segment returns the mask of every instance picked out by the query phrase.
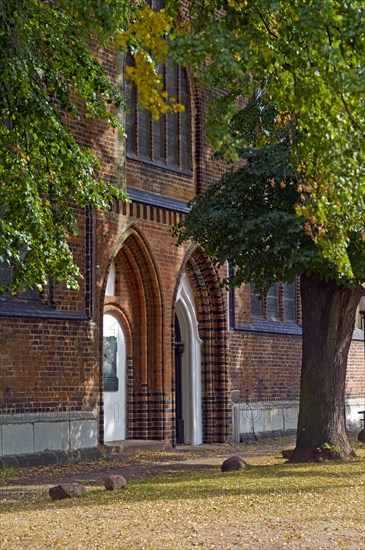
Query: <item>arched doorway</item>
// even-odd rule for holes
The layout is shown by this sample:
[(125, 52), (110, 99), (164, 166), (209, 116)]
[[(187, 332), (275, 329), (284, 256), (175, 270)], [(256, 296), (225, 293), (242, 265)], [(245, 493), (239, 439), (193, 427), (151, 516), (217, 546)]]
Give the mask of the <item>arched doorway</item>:
[(106, 313), (103, 317), (103, 373), (104, 395), (104, 442), (117, 441), (126, 439), (126, 421), (127, 417), (126, 404), (126, 343), (124, 333), (118, 319), (110, 313)]
[(176, 308), (175, 337), (175, 401), (177, 442), (195, 445), (202, 444), (202, 401), (201, 378), (201, 341), (199, 337), (193, 294), (187, 277), (184, 273), (177, 293)]
[[(176, 292), (176, 312), (181, 330), (181, 340), (187, 343), (182, 320), (186, 319), (185, 324), (190, 327), (193, 335), (192, 348), (196, 350), (195, 357), (195, 365), (199, 365), (200, 375), (196, 378), (200, 381), (202, 430), (202, 439), (204, 443), (222, 442), (227, 440), (230, 434), (231, 405), (228, 393), (228, 370), (227, 341), (228, 343), (226, 296), (220, 285), (219, 273), (202, 251), (198, 246), (192, 245), (191, 250), (187, 251), (181, 270), (184, 274)], [(186, 360), (187, 351), (185, 346), (182, 361)], [(192, 362), (194, 373), (196, 368)]]
[[(114, 314), (122, 328), (124, 347), (124, 359), (125, 371), (123, 375), (126, 387), (124, 396), (118, 399), (118, 403), (127, 403), (127, 422), (124, 423), (125, 439), (164, 440), (171, 434), (171, 424), (167, 425), (166, 418), (168, 414), (166, 405), (171, 394), (164, 388), (168, 379), (164, 369), (164, 341), (162, 299), (159, 273), (147, 241), (139, 229), (132, 225), (120, 238), (116, 244), (106, 283), (104, 301), (104, 314)], [(105, 422), (111, 422), (115, 407), (122, 414), (120, 407), (114, 405), (117, 400), (104, 391), (106, 399), (113, 398), (109, 406), (105, 403)], [(107, 428), (105, 424), (104, 441), (108, 440)], [(123, 388), (119, 380), (119, 391)]]

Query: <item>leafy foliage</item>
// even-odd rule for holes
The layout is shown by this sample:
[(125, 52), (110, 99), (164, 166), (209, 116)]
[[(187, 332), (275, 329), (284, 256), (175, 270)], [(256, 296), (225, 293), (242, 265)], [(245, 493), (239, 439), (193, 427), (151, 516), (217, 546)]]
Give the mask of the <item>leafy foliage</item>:
[[(297, 211), (307, 222), (306, 230), (326, 256), (345, 277), (353, 278), (353, 262), (349, 259), (350, 241), (349, 233), (364, 234), (365, 218), (365, 78), (365, 7), (363, 1), (316, 0), (309, 2), (286, 0), (207, 0), (203, 3), (192, 0), (188, 18), (173, 34), (172, 48), (176, 61), (187, 62), (193, 67), (201, 85), (226, 90), (224, 95), (214, 100), (207, 123), (207, 128), (212, 144), (228, 158), (238, 159), (242, 145), (247, 145), (240, 133), (232, 134), (229, 130), (236, 112), (236, 97), (252, 98), (264, 90), (269, 102), (276, 104), (280, 117), (292, 120), (292, 131), (302, 136), (291, 147), (292, 162), (305, 182), (307, 192), (297, 198)], [(179, 2), (170, 0), (171, 10), (178, 11)]]
[(233, 119), (232, 131), (241, 133), (252, 146), (240, 150), (245, 162), (243, 166), (227, 173), (222, 178), (193, 200), (191, 211), (176, 229), (180, 243), (190, 238), (200, 243), (208, 255), (221, 265), (228, 259), (236, 274), (228, 283), (254, 282), (257, 289), (264, 295), (272, 284), (279, 281), (292, 281), (296, 275), (320, 273), (323, 278), (352, 286), (365, 279), (365, 244), (361, 228), (348, 234), (348, 255), (353, 275), (350, 279), (337, 269), (336, 264), (327, 258), (322, 249), (308, 233), (308, 220), (303, 216), (298, 215), (297, 208), (303, 194), (307, 193), (307, 187), (297, 169), (293, 167), (291, 150), (296, 140), (290, 123), (281, 119), (275, 106), (263, 95), (250, 102)]
[(116, 42), (118, 46), (127, 49), (132, 55), (132, 63), (126, 65), (125, 75), (128, 81), (136, 86), (138, 90), (138, 99), (141, 107), (149, 110), (153, 118), (157, 121), (162, 114), (181, 112), (184, 110), (184, 106), (178, 103), (174, 97), (168, 97), (163, 80), (163, 74), (159, 72), (166, 61), (170, 50), (167, 38), (173, 27), (173, 20), (163, 8), (155, 11), (147, 4), (135, 5), (128, 28), (119, 34)]
[(102, 119), (119, 131), (124, 131), (110, 106), (122, 107), (123, 100), (97, 60), (93, 46), (98, 40), (105, 45), (126, 19), (129, 3), (125, 1), (92, 2), (61, 0), (56, 4), (37, 0), (1, 0), (0, 5), (1, 89), (0, 106), (0, 263), (5, 263), (12, 271), (12, 282), (1, 290), (16, 290), (41, 284), (50, 276), (64, 281), (72, 287), (77, 288), (80, 272), (74, 261), (68, 242), (69, 236), (77, 234), (76, 210), (87, 206), (107, 208), (115, 197), (125, 198), (125, 194), (118, 187), (102, 182), (98, 176), (100, 162), (90, 150), (82, 148), (73, 135), (71, 126), (83, 117)]
[(163, 8), (156, 12), (144, 3), (132, 3), (128, 0), (60, 0), (53, 2), (38, 0), (0, 0), (1, 90), (0, 103), (0, 263), (12, 271), (11, 283), (1, 287), (0, 292), (11, 290), (15, 292), (26, 287), (40, 286), (49, 277), (65, 281), (70, 287), (77, 288), (80, 275), (69, 246), (69, 237), (78, 233), (76, 211), (81, 207), (107, 208), (116, 197), (127, 200), (122, 189), (102, 181), (99, 172), (102, 167), (98, 158), (75, 139), (78, 124), (84, 119), (103, 119), (120, 133), (125, 132), (114, 110), (124, 107), (123, 98), (114, 83), (110, 82), (97, 55), (101, 48), (112, 47), (132, 54), (133, 61), (125, 70), (127, 79), (137, 86), (140, 105), (149, 110), (155, 119), (169, 112), (178, 112), (184, 109), (175, 98), (168, 96), (158, 67), (167, 60), (169, 49), (167, 35), (172, 26), (172, 19)]

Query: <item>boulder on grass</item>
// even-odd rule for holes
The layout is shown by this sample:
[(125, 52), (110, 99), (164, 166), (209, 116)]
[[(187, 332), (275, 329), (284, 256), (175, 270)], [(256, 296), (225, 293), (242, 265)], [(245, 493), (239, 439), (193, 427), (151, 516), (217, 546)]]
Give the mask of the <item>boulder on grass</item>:
[(242, 469), (244, 469), (248, 467), (247, 463), (241, 457), (237, 455), (235, 455), (230, 457), (223, 462), (221, 466), (221, 471), (223, 472), (232, 471), (236, 471)]
[(67, 498), (77, 497), (86, 492), (86, 488), (82, 485), (76, 482), (66, 483), (53, 487), (49, 489), (49, 494), (53, 500), (59, 500)]
[(127, 484), (126, 480), (125, 479), (122, 475), (110, 475), (104, 479), (104, 485), (106, 490), (111, 490), (120, 489), (124, 488)]

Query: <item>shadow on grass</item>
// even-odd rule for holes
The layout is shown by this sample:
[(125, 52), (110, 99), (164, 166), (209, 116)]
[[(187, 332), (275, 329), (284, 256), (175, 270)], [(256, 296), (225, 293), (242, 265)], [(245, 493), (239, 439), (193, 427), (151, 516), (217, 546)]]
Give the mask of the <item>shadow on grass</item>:
[(350, 492), (356, 483), (360, 484), (363, 476), (365, 460), (360, 458), (350, 462), (330, 462), (323, 464), (291, 464), (261, 465), (251, 466), (247, 469), (236, 472), (222, 473), (218, 466), (205, 466), (204, 471), (176, 474), (155, 478), (129, 484), (125, 489), (111, 492), (100, 488), (90, 490), (80, 498), (53, 502), (49, 498), (27, 503), (20, 503), (0, 507), (0, 513), (12, 513), (17, 510), (28, 510), (59, 509), (71, 507), (86, 506), (120, 505), (145, 501), (178, 501), (200, 499), (210, 499), (220, 497), (257, 497), (269, 495), (280, 496), (300, 495), (305, 493), (322, 494), (327, 491), (335, 498), (336, 489), (347, 487)]

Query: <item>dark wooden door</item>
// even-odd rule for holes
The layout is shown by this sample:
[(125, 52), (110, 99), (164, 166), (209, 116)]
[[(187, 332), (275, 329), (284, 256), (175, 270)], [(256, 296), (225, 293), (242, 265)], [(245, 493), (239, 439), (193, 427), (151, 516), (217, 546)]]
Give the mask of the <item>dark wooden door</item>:
[(177, 316), (175, 316), (175, 340), (174, 345), (175, 367), (175, 405), (176, 427), (176, 441), (178, 445), (184, 443), (184, 428), (183, 409), (182, 386), (182, 357), (184, 350), (184, 344), (181, 340), (181, 332)]

